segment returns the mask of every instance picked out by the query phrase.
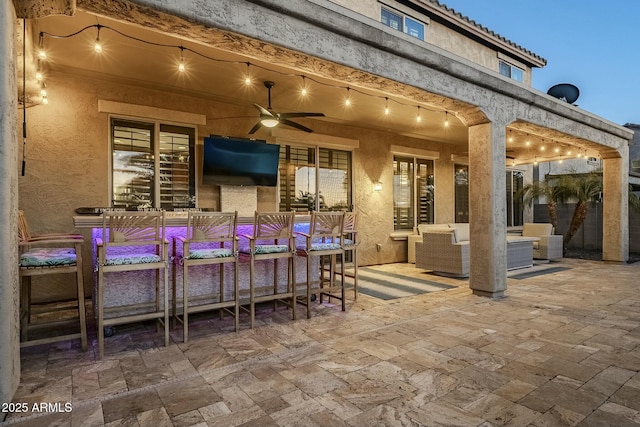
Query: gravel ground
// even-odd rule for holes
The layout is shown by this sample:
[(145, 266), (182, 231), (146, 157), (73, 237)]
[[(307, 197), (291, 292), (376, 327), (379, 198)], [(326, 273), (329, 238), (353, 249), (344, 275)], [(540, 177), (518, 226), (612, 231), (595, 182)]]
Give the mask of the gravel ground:
[[(565, 252), (565, 257), (570, 258), (582, 259), (589, 260), (602, 260), (602, 250), (590, 250), (586, 249), (570, 248)], [(640, 261), (640, 253), (630, 253), (627, 263), (634, 263)]]

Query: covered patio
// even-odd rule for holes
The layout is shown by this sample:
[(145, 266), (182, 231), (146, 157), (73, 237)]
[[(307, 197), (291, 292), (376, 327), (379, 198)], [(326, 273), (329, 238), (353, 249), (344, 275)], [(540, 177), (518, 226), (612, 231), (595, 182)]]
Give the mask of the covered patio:
[[(278, 107), (288, 111), (324, 111), (326, 118), (299, 120), (314, 130), (310, 137), (287, 129), (261, 130), (259, 137), (284, 144), (292, 142), (340, 148), (353, 154), (353, 209), (359, 213), (364, 227), (360, 258), (363, 265), (394, 263), (406, 260), (406, 241), (398, 236), (389, 217), (393, 209), (393, 152), (406, 153), (433, 159), (439, 180), (435, 215), (440, 222), (454, 221), (454, 206), (452, 192), (454, 159), (466, 158), (469, 166), (471, 268), (469, 282), (446, 295), (458, 296), (472, 307), (504, 309), (496, 301), (472, 299), (469, 289), (476, 295), (503, 297), (507, 288), (505, 187), (506, 153), (518, 165), (532, 162), (529, 146), (551, 141), (562, 146), (580, 148), (604, 160), (604, 202), (603, 259), (622, 263), (628, 258), (627, 177), (628, 130), (561, 101), (508, 80), (446, 52), (411, 41), (330, 2), (293, 1), (284, 6), (267, 1), (207, 2), (211, 9), (199, 9), (195, 3), (109, 0), (101, 2), (79, 1), (73, 17), (34, 15), (28, 21), (15, 21), (25, 12), (7, 1), (1, 8), (4, 35), (1, 54), (12, 64), (18, 57), (23, 23), (27, 23), (27, 42), (36, 45), (39, 31), (58, 36), (91, 27), (74, 38), (46, 37), (52, 61), (46, 64), (48, 104), (26, 109), (25, 176), (19, 176), (23, 142), (18, 134), (23, 111), (17, 108), (18, 82), (11, 66), (7, 68), (0, 97), (7, 113), (2, 122), (2, 183), (3, 217), (0, 244), (13, 250), (3, 260), (0, 287), (0, 365), (5, 396), (13, 393), (21, 371), (17, 329), (18, 285), (16, 236), (17, 208), (25, 210), (34, 228), (43, 232), (71, 229), (76, 207), (111, 205), (110, 182), (109, 117), (149, 117), (193, 124), (199, 135), (246, 133), (258, 118), (251, 102), (265, 103), (264, 81), (276, 81)], [(430, 318), (437, 307), (419, 301), (412, 309), (392, 305), (356, 305), (350, 314), (330, 314), (362, 328), (372, 334), (404, 309)], [(216, 208), (216, 190), (201, 184), (197, 193), (200, 207)], [(277, 195), (274, 189), (259, 190), (256, 205), (261, 209), (273, 208)], [(83, 56), (88, 43), (96, 40), (96, 31), (110, 57)], [(313, 338), (323, 347), (330, 328), (319, 314)], [(183, 59), (193, 67), (187, 78), (162, 65)], [(311, 101), (300, 101), (293, 95), (301, 81), (316, 91)], [(186, 358), (174, 368), (182, 375), (198, 375), (199, 363), (189, 365)], [(239, 341), (241, 348), (245, 338), (223, 334), (207, 339)], [(380, 119), (385, 104), (398, 111), (391, 119)], [(134, 39), (180, 48), (166, 52)], [(345, 110), (341, 101), (349, 95), (358, 109)], [(238, 84), (246, 73), (255, 82), (249, 89)], [(242, 370), (237, 360), (225, 353), (221, 360)], [(92, 282), (92, 265), (85, 265), (85, 283)], [(264, 353), (260, 346), (232, 353)], [(62, 380), (73, 390), (82, 378)], [(299, 324), (277, 324), (269, 328), (299, 328)], [(183, 351), (174, 345), (157, 353)], [(265, 343), (266, 347), (287, 348), (283, 343)], [(374, 182), (383, 184), (381, 192), (373, 192)], [(33, 355), (40, 367), (50, 362)], [(91, 354), (73, 356), (93, 362)], [(100, 374), (89, 369), (91, 378), (99, 380)], [(87, 245), (85, 259), (91, 259), (91, 246)], [(163, 379), (176, 378), (173, 373), (162, 373)], [(27, 73), (36, 71), (35, 59)], [(303, 344), (309, 338), (296, 334)], [(416, 115), (425, 123), (416, 126)], [(364, 317), (349, 320), (357, 312)], [(25, 352), (23, 364), (30, 365)]]

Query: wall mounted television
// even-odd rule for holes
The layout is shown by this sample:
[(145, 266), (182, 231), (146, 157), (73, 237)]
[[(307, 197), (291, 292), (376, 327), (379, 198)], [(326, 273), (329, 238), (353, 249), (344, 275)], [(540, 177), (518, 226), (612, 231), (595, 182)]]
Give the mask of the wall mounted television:
[(252, 140), (211, 135), (204, 138), (203, 167), (203, 183), (208, 184), (246, 186), (277, 186), (280, 145), (268, 144), (262, 140)]

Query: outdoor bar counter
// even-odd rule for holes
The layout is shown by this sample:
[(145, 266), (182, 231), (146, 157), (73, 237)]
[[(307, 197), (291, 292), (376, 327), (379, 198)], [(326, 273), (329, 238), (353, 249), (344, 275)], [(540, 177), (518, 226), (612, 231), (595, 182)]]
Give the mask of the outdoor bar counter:
[[(155, 271), (134, 271), (118, 273), (108, 273), (104, 294), (105, 318), (122, 315), (144, 312), (155, 305)], [(219, 265), (206, 265), (189, 268), (190, 304), (196, 305), (218, 299)], [(78, 215), (73, 217), (75, 227), (79, 229), (91, 229), (91, 238), (93, 271), (96, 272), (96, 238), (102, 238), (102, 215)], [(173, 237), (179, 236), (186, 237), (187, 212), (165, 212), (165, 226), (166, 238), (169, 242), (169, 257), (172, 258)], [(273, 293), (273, 260), (255, 262), (255, 291), (257, 296)], [(238, 265), (238, 281), (241, 304), (249, 304), (249, 261), (241, 256)], [(169, 266), (169, 303), (172, 307), (172, 279), (175, 268), (176, 282), (176, 305), (180, 312), (182, 307), (182, 268), (170, 261)], [(306, 295), (306, 257), (295, 257), (295, 267), (297, 290), (299, 296)], [(233, 299), (233, 263), (224, 264), (224, 288), (225, 300)], [(277, 280), (279, 292), (286, 292), (287, 261), (281, 258), (278, 262)], [(253, 233), (253, 217), (238, 217), (238, 236)], [(307, 232), (309, 225), (309, 215), (296, 215), (295, 231)], [(319, 277), (319, 257), (312, 257), (311, 277), (313, 287), (318, 287)], [(97, 295), (97, 276), (94, 272), (94, 295)], [(248, 244), (246, 238), (240, 237), (239, 245)], [(305, 244), (302, 239), (298, 238), (297, 245)], [(177, 247), (181, 253), (182, 247), (180, 243)]]

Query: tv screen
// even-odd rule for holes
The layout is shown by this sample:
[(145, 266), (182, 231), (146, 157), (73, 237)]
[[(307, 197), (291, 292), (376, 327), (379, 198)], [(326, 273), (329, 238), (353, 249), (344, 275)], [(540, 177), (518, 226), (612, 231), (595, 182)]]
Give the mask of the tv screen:
[(259, 141), (217, 136), (204, 137), (203, 172), (203, 183), (210, 184), (248, 186), (277, 186), (279, 154), (280, 145), (268, 144), (264, 141)]

